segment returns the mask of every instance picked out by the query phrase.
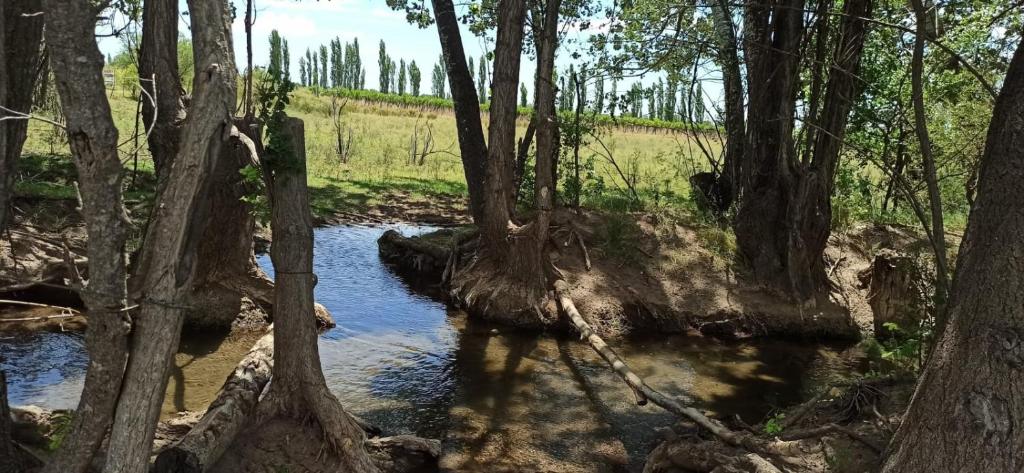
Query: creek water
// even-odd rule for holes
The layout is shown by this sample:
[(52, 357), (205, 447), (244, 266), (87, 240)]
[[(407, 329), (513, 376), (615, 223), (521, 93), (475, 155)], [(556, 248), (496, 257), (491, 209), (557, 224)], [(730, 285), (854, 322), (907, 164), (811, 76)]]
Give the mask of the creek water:
[[(631, 393), (588, 346), (571, 337), (523, 332), (474, 320), (415, 289), (380, 262), (375, 240), (389, 227), (410, 235), (432, 230), (428, 227), (341, 226), (318, 229), (315, 234), (316, 299), (330, 310), (338, 326), (319, 337), (319, 348), (326, 381), (348, 410), (381, 427), (388, 434), (411, 434), (444, 439), (443, 467), (460, 471), (635, 471), (642, 468), (643, 459), (659, 439), (654, 429), (673, 424), (673, 417), (654, 406), (637, 407)], [(615, 340), (611, 344), (652, 387), (691, 401), (712, 413), (738, 414), (750, 423), (759, 422), (776, 407), (799, 402), (820, 382), (853, 370), (841, 347), (778, 341), (726, 342), (686, 335), (657, 335)], [(53, 409), (75, 407), (88, 361), (81, 335), (72, 333), (0, 333), (0, 368), (7, 372), (11, 404), (32, 404)], [(186, 334), (175, 362), (163, 410), (165, 417), (182, 410), (203, 410), (258, 335), (226, 338)], [(259, 262), (272, 273), (268, 256)]]

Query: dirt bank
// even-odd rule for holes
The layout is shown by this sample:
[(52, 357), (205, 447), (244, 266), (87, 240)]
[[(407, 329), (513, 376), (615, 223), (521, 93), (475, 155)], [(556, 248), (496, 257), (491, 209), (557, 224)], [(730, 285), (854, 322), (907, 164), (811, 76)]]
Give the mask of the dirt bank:
[[(642, 214), (618, 215), (585, 212), (580, 215), (561, 215), (561, 224), (554, 233), (552, 259), (569, 284), (571, 296), (582, 313), (602, 336), (615, 336), (638, 332), (695, 332), (726, 338), (742, 338), (762, 336), (853, 339), (871, 331), (872, 311), (857, 275), (869, 266), (875, 252), (881, 247), (902, 247), (914, 241), (912, 233), (896, 228), (864, 225), (832, 237), (825, 256), (834, 288), (827, 303), (816, 306), (797, 306), (752, 282), (734, 256), (734, 245), (730, 230)], [(468, 229), (455, 229), (409, 239), (390, 232), (379, 242), (382, 257), (403, 273), (440, 281), (454, 237), (465, 239)]]

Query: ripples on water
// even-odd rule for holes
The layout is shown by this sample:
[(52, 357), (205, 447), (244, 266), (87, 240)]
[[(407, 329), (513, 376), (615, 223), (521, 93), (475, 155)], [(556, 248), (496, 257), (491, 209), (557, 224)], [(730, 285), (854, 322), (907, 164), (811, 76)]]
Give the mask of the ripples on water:
[[(635, 470), (656, 440), (653, 428), (672, 424), (673, 418), (655, 407), (637, 407), (631, 394), (589, 347), (572, 338), (520, 332), (467, 318), (437, 301), (418, 294), (379, 261), (376, 239), (388, 228), (412, 235), (433, 230), (429, 227), (376, 227), (345, 226), (319, 229), (315, 232), (316, 299), (330, 310), (338, 326), (319, 337), (319, 348), (326, 381), (345, 407), (392, 434), (407, 433), (445, 439), (456, 469), (483, 470), (493, 456), (499, 464), (512, 451), (533, 464), (563, 470), (566, 464), (593, 471), (595, 465), (619, 463)], [(777, 342), (729, 343), (682, 335), (661, 335), (618, 340), (612, 343), (635, 371), (651, 385), (667, 393), (694, 400), (709, 411), (741, 415), (751, 424), (759, 421), (774, 407), (798, 401), (816, 381), (849, 369), (836, 350), (828, 347)], [(12, 404), (35, 404), (50, 408), (68, 408), (76, 405), (87, 361), (80, 335), (36, 333), (0, 336), (0, 367), (8, 372)], [(164, 413), (205, 408), (255, 337), (225, 340), (191, 335), (183, 343), (169, 387)], [(269, 256), (261, 256), (258, 262), (272, 274)]]

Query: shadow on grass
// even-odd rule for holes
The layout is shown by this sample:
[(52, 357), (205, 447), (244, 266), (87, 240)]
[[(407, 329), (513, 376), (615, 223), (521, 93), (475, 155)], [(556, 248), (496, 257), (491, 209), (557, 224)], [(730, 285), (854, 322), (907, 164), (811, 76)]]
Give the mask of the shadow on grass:
[(309, 190), (311, 205), (314, 215), (326, 215), (336, 212), (364, 212), (375, 204), (387, 202), (398, 194), (405, 194), (403, 198), (413, 200), (431, 200), (441, 198), (463, 197), (468, 192), (465, 183), (437, 179), (433, 180), (421, 178), (396, 176), (383, 180), (351, 180), (328, 177), (316, 177), (312, 179)]

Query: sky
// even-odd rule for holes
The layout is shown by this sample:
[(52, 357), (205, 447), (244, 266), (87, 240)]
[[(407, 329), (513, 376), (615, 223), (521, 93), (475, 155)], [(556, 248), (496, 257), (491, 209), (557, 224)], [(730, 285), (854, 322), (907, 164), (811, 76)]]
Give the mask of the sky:
[[(436, 27), (432, 25), (422, 29), (407, 22), (403, 11), (392, 11), (383, 0), (334, 0), (326, 1), (304, 0), (255, 0), (256, 17), (253, 29), (254, 61), (256, 65), (265, 65), (268, 61), (270, 32), (275, 29), (288, 41), (291, 58), (291, 74), (296, 80), (299, 76), (298, 58), (308, 49), (313, 50), (337, 37), (345, 44), (358, 36), (363, 67), (366, 71), (366, 88), (378, 89), (378, 42), (383, 39), (389, 54), (397, 64), (400, 59), (415, 60), (422, 73), (420, 90), (429, 92), (431, 71), (441, 52)], [(240, 68), (245, 65), (245, 41), (244, 24), (245, 0), (232, 0), (237, 13), (233, 26), (236, 61)], [(472, 34), (462, 24), (462, 37), (466, 54), (473, 56), (476, 63), (488, 50), (489, 42)], [(526, 84), (532, 98), (532, 87), (535, 62), (527, 55), (523, 55), (519, 80)], [(601, 22), (593, 22), (591, 29), (582, 31), (570, 25), (564, 28), (565, 36), (579, 44), (600, 28)], [(123, 47), (117, 38), (100, 38), (100, 49), (106, 55), (116, 55)], [(568, 47), (563, 46), (556, 61), (559, 70), (566, 70), (572, 59)], [(637, 79), (646, 84), (657, 79), (653, 74), (641, 79), (628, 78), (620, 81), (618, 89), (621, 94)], [(715, 84), (706, 84), (705, 89), (712, 101), (720, 87)], [(187, 16), (182, 16), (180, 33), (188, 35)], [(179, 4), (182, 11), (188, 11), (183, 0)]]

